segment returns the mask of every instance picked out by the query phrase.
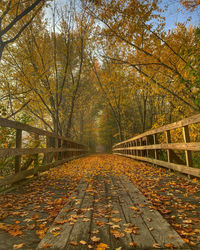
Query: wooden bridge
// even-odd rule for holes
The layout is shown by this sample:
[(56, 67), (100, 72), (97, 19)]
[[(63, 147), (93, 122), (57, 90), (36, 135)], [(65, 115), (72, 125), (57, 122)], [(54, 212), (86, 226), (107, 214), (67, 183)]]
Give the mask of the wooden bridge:
[[(26, 212), (21, 209), (19, 213), (14, 210), (11, 214), (12, 206), (8, 206), (2, 203), (6, 200), (10, 202), (10, 197), (15, 197), (16, 193), (1, 194), (0, 201), (2, 205), (0, 212), (0, 249), (11, 249), (15, 248), (34, 249), (119, 249), (200, 249), (200, 206), (199, 202), (200, 194), (200, 188), (198, 184), (198, 179), (194, 179), (194, 184), (187, 184), (187, 191), (191, 186), (191, 194), (195, 193), (194, 197), (188, 197), (182, 190), (185, 184), (178, 190), (175, 183), (181, 180), (176, 175), (165, 177), (166, 171), (158, 166), (165, 167), (193, 177), (200, 177), (200, 168), (194, 167), (192, 152), (197, 153), (200, 149), (200, 141), (190, 141), (189, 131), (191, 126), (197, 126), (200, 121), (200, 114), (175, 123), (149, 131), (113, 146), (113, 156), (94, 156), (83, 159), (79, 162), (75, 161), (60, 170), (63, 174), (50, 188), (48, 192), (54, 194), (63, 190), (68, 173), (64, 175), (70, 168), (74, 176), (80, 176), (78, 184), (70, 194), (69, 198), (61, 205), (62, 201), (58, 199), (57, 203), (49, 203), (60, 208), (54, 221), (49, 224), (48, 228), (42, 223), (46, 219), (40, 219), (35, 215), (22, 221), (23, 216), (27, 216)], [(0, 157), (13, 157), (13, 163), (15, 171), (12, 175), (0, 179), (0, 186), (7, 186), (47, 170), (51, 172), (51, 168), (65, 163), (69, 161), (87, 155), (89, 150), (87, 146), (46, 131), (6, 119), (0, 118), (0, 126), (17, 130), (15, 148), (0, 148)], [(14, 229), (9, 223), (13, 214), (20, 217), (15, 220), (16, 224), (30, 221), (34, 222), (31, 230), (37, 227), (41, 230), (35, 230), (44, 233), (39, 242), (28, 244), (23, 243), (17, 238), (18, 244), (14, 244), (17, 235), (21, 235), (20, 226)], [(162, 185), (166, 178), (173, 178), (171, 190), (167, 191), (169, 187), (162, 188), (159, 192), (166, 192), (169, 197), (164, 197), (160, 194), (155, 198), (154, 190), (149, 190), (144, 194), (137, 188), (145, 184), (140, 182), (133, 182), (134, 177), (130, 171), (135, 171), (134, 175), (137, 175), (139, 170), (148, 172), (143, 172), (147, 179), (147, 184), (151, 181), (157, 183), (161, 180)], [(172, 215), (168, 218), (171, 209), (162, 209), (169, 205), (173, 196), (175, 201), (173, 205), (179, 213), (178, 219), (182, 218), (185, 224), (181, 225), (173, 222), (176, 216)], [(181, 196), (185, 199), (194, 200), (195, 204), (187, 202), (187, 209), (195, 218), (189, 217), (183, 209), (184, 205), (180, 202)], [(183, 137), (183, 142), (174, 142), (172, 137), (173, 132), (182, 129)], [(159, 175), (149, 179), (149, 170), (159, 169)], [(31, 208), (31, 202), (26, 206), (33, 211), (43, 208), (37, 205)], [(45, 193), (40, 194), (40, 203), (45, 202)], [(185, 159), (180, 156), (180, 152), (185, 152)], [(27, 155), (26, 161), (21, 159), (22, 155)], [(146, 166), (143, 162), (150, 163), (155, 166)], [(139, 163), (132, 160), (126, 158), (138, 159)], [(26, 138), (26, 148), (22, 137)], [(62, 184), (58, 191), (59, 180)], [(179, 208), (176, 201), (182, 204)], [(54, 177), (57, 172), (52, 172)], [(150, 192), (154, 193), (150, 198)], [(24, 237), (20, 236), (22, 241)]]

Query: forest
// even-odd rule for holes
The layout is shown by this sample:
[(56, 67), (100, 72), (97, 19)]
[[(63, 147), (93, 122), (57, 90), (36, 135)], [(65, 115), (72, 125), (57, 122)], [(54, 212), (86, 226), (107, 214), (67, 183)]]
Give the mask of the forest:
[[(142, 0), (72, 0), (60, 1), (36, 0), (32, 1), (22, 0), (1, 0), (0, 6), (0, 116), (50, 131), (88, 145), (93, 152), (99, 147), (105, 151), (110, 152), (113, 144), (143, 132), (199, 113), (200, 109), (200, 32), (199, 23), (192, 24), (189, 16), (198, 16), (200, 1), (179, 0), (181, 10), (188, 15), (183, 22), (176, 23), (173, 28), (167, 29), (166, 24), (168, 3), (173, 4), (178, 1)], [(14, 135), (4, 128), (0, 128), (1, 147), (11, 147), (14, 142)], [(199, 141), (199, 128), (194, 126), (191, 135), (194, 141)], [(173, 135), (178, 140), (180, 134)]]

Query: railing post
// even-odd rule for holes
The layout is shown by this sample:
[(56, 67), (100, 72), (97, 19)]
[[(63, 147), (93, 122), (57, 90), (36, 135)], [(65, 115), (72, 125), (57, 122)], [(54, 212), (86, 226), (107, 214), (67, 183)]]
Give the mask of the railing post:
[[(158, 134), (154, 134), (153, 137), (154, 145), (158, 144), (157, 135)], [(154, 151), (154, 156), (157, 161), (158, 158), (158, 151), (156, 148)]]
[[(137, 152), (139, 152), (137, 148), (136, 151), (136, 156), (139, 156), (139, 153)], [(138, 140), (135, 141), (136, 147), (138, 146)]]
[[(139, 145), (142, 146), (142, 138), (140, 138), (139, 141)], [(142, 156), (142, 152), (144, 151), (140, 150), (139, 153), (140, 151), (140, 156)]]
[[(187, 167), (192, 167), (193, 163), (192, 165), (192, 152), (188, 150), (185, 150), (186, 164)], [(183, 134), (184, 142), (186, 143), (190, 142), (190, 139), (188, 126), (184, 126), (183, 129)]]
[[(16, 147), (17, 149), (21, 149), (22, 147), (22, 131), (21, 129), (17, 129), (16, 132)], [(21, 171), (21, 156), (19, 155), (17, 156), (15, 156), (15, 173), (17, 173)]]
[[(146, 136), (146, 144), (148, 147), (149, 143), (149, 138), (150, 137)], [(146, 156), (148, 159), (149, 155), (149, 150), (147, 148), (146, 152)]]
[[(51, 141), (49, 136), (46, 136), (46, 148), (50, 148), (51, 146)], [(50, 153), (46, 153), (46, 162), (49, 163), (50, 161)]]
[[(166, 140), (167, 144), (170, 143), (171, 143), (171, 137), (170, 130), (167, 130), (166, 133)], [(169, 148), (167, 151), (168, 162), (172, 162), (172, 156), (171, 151)]]
[[(37, 173), (38, 170), (37, 169), (39, 165), (39, 159), (38, 154), (35, 154), (34, 157), (34, 168), (35, 170), (34, 175), (37, 176), (38, 176), (38, 171)], [(38, 144), (39, 139), (39, 135), (37, 134), (36, 133), (34, 137), (35, 137), (36, 144)]]

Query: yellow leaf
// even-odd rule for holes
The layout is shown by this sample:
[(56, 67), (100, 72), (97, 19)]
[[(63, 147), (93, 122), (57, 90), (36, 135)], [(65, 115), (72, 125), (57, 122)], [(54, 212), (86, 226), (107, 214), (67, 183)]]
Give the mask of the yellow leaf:
[(85, 245), (87, 244), (87, 242), (83, 240), (82, 241), (81, 239), (80, 244)]
[(136, 211), (140, 210), (136, 207), (135, 206), (131, 206), (130, 208), (135, 211)]
[(23, 247), (24, 245), (24, 243), (20, 243), (22, 244), (15, 244), (13, 245), (13, 249), (19, 249)]
[(55, 238), (56, 237), (61, 234), (60, 233), (60, 232), (52, 232)]
[(100, 238), (95, 236), (91, 237), (91, 240), (94, 242), (99, 242), (100, 240)]

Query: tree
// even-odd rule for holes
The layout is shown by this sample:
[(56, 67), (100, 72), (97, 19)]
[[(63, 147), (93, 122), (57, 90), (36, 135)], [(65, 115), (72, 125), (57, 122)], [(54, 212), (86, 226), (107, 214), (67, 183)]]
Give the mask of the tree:
[[(158, 87), (167, 94), (169, 94), (192, 110), (193, 113), (198, 112), (200, 107), (195, 104), (195, 98), (190, 90), (192, 87), (192, 81), (185, 75), (184, 68), (187, 66), (196, 71), (196, 67), (193, 67), (190, 62), (190, 57), (186, 56), (186, 54), (182, 55), (181, 50), (186, 48), (186, 43), (191, 49), (193, 40), (187, 39), (185, 43), (186, 36), (191, 32), (186, 32), (184, 25), (179, 25), (177, 29), (168, 34), (163, 30), (164, 24), (159, 10), (158, 1), (147, 1), (105, 1), (106, 3), (99, 3), (93, 11), (89, 6), (86, 7), (90, 13), (90, 14), (103, 23), (103, 28), (97, 30), (98, 34), (98, 38), (102, 35), (102, 39), (98, 42), (102, 47), (103, 45), (106, 58), (133, 68), (137, 74), (143, 75), (152, 86)], [(177, 94), (173, 85), (171, 79), (175, 79), (179, 90), (184, 84), (186, 91), (182, 87), (183, 95)], [(168, 76), (167, 84), (163, 83), (162, 75)], [(181, 35), (181, 39), (176, 40), (177, 38), (177, 34)], [(187, 98), (188, 94), (190, 95), (190, 99)], [(159, 24), (155, 26), (155, 21)], [(185, 33), (180, 33), (184, 31)]]
[(3, 52), (5, 46), (10, 44), (14, 42), (19, 38), (22, 33), (28, 26), (33, 20), (37, 14), (48, 1), (49, 0), (22, 1), (18, 0), (2, 0), (0, 6), (1, 13), (0, 18), (0, 60), (1, 60)]
[(198, 0), (179, 0), (180, 2), (186, 9), (192, 11), (190, 12), (194, 11), (194, 9), (198, 7), (200, 5), (200, 1)]

